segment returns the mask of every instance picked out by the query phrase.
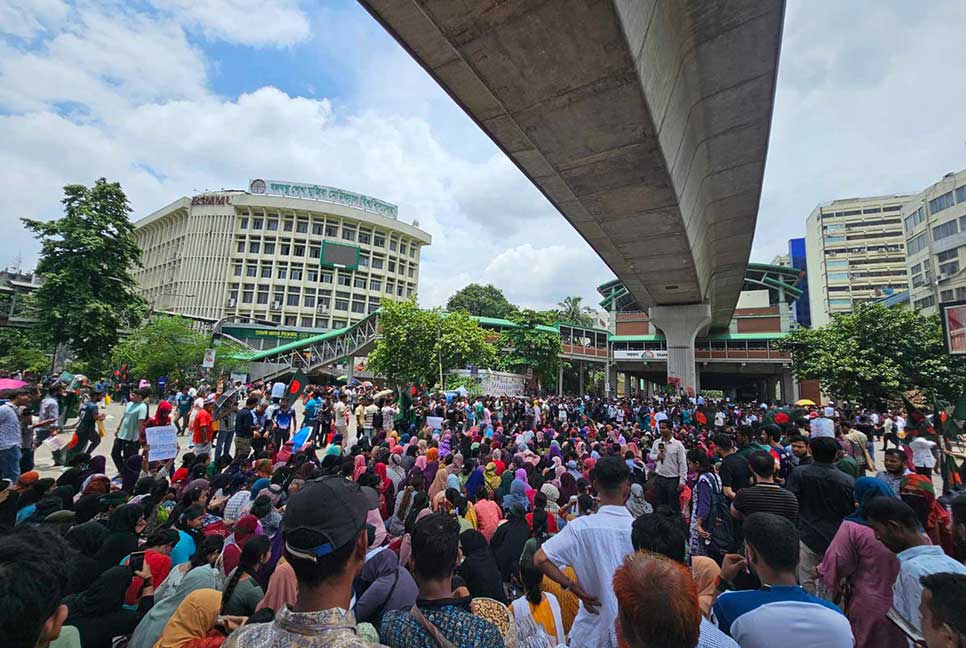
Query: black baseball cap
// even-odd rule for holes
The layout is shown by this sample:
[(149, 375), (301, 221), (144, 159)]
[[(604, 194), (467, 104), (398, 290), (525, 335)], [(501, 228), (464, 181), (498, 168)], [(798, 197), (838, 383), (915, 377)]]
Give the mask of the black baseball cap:
[(359, 485), (340, 476), (334, 475), (312, 480), (288, 500), (283, 519), (283, 534), (286, 549), (293, 557), (313, 561), (330, 554), (355, 539), (365, 525), (368, 512), (368, 498)]

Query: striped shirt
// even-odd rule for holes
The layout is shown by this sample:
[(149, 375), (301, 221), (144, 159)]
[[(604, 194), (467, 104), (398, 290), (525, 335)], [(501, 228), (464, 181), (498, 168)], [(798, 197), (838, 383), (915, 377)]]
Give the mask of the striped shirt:
[(775, 484), (760, 484), (739, 490), (733, 502), (734, 509), (746, 517), (754, 513), (772, 513), (784, 517), (797, 525), (799, 508), (797, 498), (790, 492)]

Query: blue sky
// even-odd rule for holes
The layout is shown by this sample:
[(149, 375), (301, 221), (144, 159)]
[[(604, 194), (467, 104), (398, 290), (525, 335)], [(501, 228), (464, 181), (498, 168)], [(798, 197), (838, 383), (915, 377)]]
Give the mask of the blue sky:
[[(424, 254), (419, 299), (425, 305), (438, 304), (469, 281), (494, 282), (516, 303), (546, 308), (570, 293), (597, 302), (594, 286), (612, 276), (595, 254), (483, 134), (355, 1), (303, 2), (296, 0), (155, 0), (121, 1), (0, 0), (0, 193), (0, 223), (9, 235), (0, 250), (0, 266), (10, 265), (20, 255), (30, 268), (39, 246), (20, 227), (18, 217), (56, 217), (63, 184), (91, 182), (102, 175), (123, 183), (137, 218), (195, 191), (244, 186), (250, 177), (272, 177), (340, 186), (398, 203), (402, 221), (418, 220), (435, 238)], [(803, 234), (804, 219), (817, 203), (841, 197), (915, 191), (966, 165), (966, 133), (963, 124), (966, 5), (958, 0), (851, 2), (789, 0), (773, 126), (753, 259), (765, 262), (784, 250), (788, 237)]]

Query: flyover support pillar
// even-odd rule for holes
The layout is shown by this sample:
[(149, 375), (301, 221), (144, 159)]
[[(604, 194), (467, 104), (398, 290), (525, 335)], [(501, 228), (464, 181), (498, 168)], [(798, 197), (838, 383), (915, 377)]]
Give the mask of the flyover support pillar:
[(784, 404), (793, 404), (799, 399), (798, 384), (791, 372), (786, 372), (781, 375), (782, 387), (782, 399)]
[(695, 339), (698, 333), (712, 321), (710, 304), (678, 305), (654, 306), (649, 309), (649, 318), (652, 323), (661, 329), (666, 338), (668, 355), (667, 364), (667, 374), (669, 379), (679, 379), (681, 389), (692, 390), (696, 393), (698, 389), (697, 372), (695, 360)]

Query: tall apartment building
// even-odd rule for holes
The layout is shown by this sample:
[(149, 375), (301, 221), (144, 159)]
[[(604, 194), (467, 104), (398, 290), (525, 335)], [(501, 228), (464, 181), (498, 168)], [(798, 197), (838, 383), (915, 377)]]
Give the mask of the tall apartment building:
[(810, 327), (812, 323), (811, 316), (808, 286), (808, 271), (806, 245), (805, 238), (801, 237), (788, 240), (788, 253), (789, 265), (802, 271), (805, 278), (797, 283), (796, 287), (802, 290), (802, 295), (792, 304), (792, 313), (794, 321), (801, 326)]
[(910, 305), (927, 313), (936, 313), (938, 303), (966, 300), (966, 278), (964, 252), (966, 248), (966, 169), (955, 173), (947, 174), (943, 179), (910, 198), (903, 208), (902, 215), (906, 241)]
[(345, 327), (378, 308), (382, 298), (401, 300), (417, 294), (421, 248), (431, 243), (431, 235), (397, 219), (397, 207), (377, 199), (330, 187), (266, 180), (252, 180), (249, 191), (221, 191), (179, 199), (136, 222), (134, 235), (143, 253), (143, 267), (134, 272), (141, 294), (153, 309), (211, 320), (231, 316), (244, 323), (270, 323), (318, 332)]
[(850, 312), (854, 304), (872, 300), (907, 288), (908, 280), (902, 215), (903, 205), (910, 195), (890, 195), (837, 200), (817, 206), (806, 220), (806, 250), (811, 321), (813, 326), (821, 326), (829, 322), (833, 314)]

